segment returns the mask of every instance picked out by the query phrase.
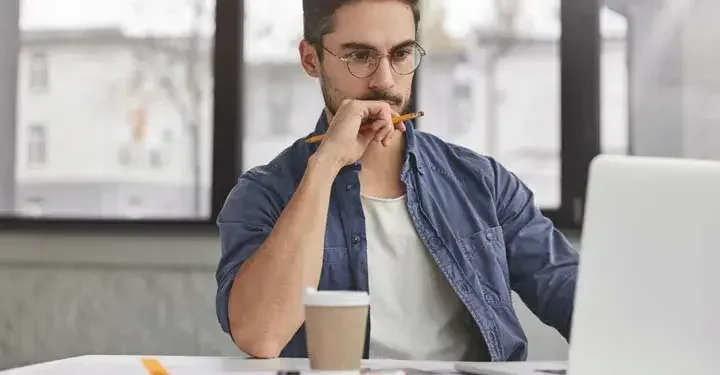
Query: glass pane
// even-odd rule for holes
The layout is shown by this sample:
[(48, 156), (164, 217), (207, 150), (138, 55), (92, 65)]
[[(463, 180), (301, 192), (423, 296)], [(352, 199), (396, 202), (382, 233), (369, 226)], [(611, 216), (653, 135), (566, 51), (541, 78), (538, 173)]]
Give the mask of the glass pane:
[(720, 25), (717, 21), (717, 15), (720, 11), (720, 2), (713, 0), (680, 0), (668, 2), (641, 2), (625, 0), (610, 1), (604, 12), (607, 18), (618, 20), (616, 28), (607, 23), (603, 29), (605, 55), (616, 54), (617, 58), (603, 60), (604, 83), (614, 85), (618, 97), (603, 103), (603, 116), (613, 116), (611, 120), (603, 121), (603, 152), (619, 152), (637, 155), (709, 159), (720, 159), (720, 75), (717, 68), (720, 62), (717, 46), (720, 41)]
[(601, 153), (626, 154), (629, 149), (628, 110), (628, 88), (626, 59), (627, 55), (627, 40), (626, 36), (627, 22), (623, 17), (603, 7), (600, 14), (600, 19), (602, 43), (600, 72), (601, 88), (601, 103), (600, 107), (601, 115)]
[(423, 130), (438, 135), (447, 141), (465, 146), (477, 152), (492, 156), (519, 176), (536, 193), (536, 202), (543, 208), (552, 209), (560, 206), (560, 107), (559, 96), (560, 84), (559, 47), (560, 23), (559, 0), (538, 1), (520, 0), (423, 0), (423, 22), (420, 40), (429, 53), (423, 61), (419, 78), (418, 108), (427, 114), (419, 123)]
[[(13, 175), (15, 181), (12, 194), (4, 194), (4, 209), (20, 215), (60, 218), (173, 218), (201, 219), (209, 217), (212, 151), (212, 41), (214, 34), (214, 0), (163, 1), (153, 0), (19, 0), (19, 18), (11, 0), (2, 0), (0, 11), (4, 18), (14, 17), (20, 32), (0, 36), (4, 45), (13, 45), (13, 37), (21, 40), (17, 70), (12, 69), (13, 65), (0, 63), (0, 82), (17, 82), (13, 92), (0, 91), (0, 100), (9, 100), (14, 95), (15, 115), (0, 117), (0, 148), (14, 148), (14, 172), (0, 171), (0, 175)], [(1, 180), (7, 193), (12, 180)]]
[(302, 1), (288, 0), (274, 0), (272, 1), (245, 1), (244, 42), (244, 124), (243, 163), (244, 169), (267, 163), (295, 141), (313, 131), (316, 119), (320, 116), (324, 104), (318, 83), (304, 72), (299, 61), (297, 46), (302, 37)]

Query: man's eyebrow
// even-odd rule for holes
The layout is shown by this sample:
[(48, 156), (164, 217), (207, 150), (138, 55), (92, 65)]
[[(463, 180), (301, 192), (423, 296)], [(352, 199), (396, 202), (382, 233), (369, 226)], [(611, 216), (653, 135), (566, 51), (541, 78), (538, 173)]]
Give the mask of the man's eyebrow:
[(372, 50), (376, 50), (376, 48), (372, 45), (360, 42), (347, 42), (340, 45), (341, 49), (353, 49)]
[(412, 39), (409, 39), (395, 45), (391, 50), (395, 50), (413, 45), (417, 44), (416, 40)]
[[(347, 42), (340, 45), (340, 49), (363, 50), (377, 50), (376, 47), (367, 43), (359, 42)], [(390, 49), (394, 50), (412, 45), (417, 42), (413, 39), (408, 39), (397, 44)]]

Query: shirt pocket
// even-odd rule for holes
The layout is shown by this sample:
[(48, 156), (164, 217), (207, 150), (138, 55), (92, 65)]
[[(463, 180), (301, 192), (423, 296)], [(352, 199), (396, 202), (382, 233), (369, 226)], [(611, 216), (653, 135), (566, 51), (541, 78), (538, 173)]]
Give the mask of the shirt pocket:
[(509, 274), (507, 256), (502, 227), (499, 226), (482, 230), (460, 240), (460, 247), (464, 255), (471, 264), (469, 279), (476, 291), (480, 293), (485, 301), (491, 305), (507, 305), (512, 304), (511, 288), (509, 286)]
[(332, 247), (325, 247), (323, 253), (323, 262), (319, 286), (319, 290), (350, 290), (352, 286), (352, 275), (348, 251), (346, 247), (341, 247), (336, 246)]

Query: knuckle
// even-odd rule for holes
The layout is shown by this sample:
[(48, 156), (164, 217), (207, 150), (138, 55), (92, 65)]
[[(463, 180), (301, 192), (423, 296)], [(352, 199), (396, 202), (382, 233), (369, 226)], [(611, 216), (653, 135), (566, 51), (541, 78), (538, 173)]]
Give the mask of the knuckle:
[(346, 107), (349, 109), (355, 108), (354, 107), (354, 102), (350, 99), (343, 99), (341, 102), (340, 107)]

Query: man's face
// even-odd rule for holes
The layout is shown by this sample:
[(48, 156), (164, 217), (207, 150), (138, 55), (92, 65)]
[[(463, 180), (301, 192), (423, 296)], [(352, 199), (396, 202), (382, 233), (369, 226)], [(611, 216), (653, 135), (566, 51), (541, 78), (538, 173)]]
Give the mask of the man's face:
[[(398, 74), (391, 65), (400, 59), (392, 56), (401, 56), (415, 40), (415, 26), (411, 7), (404, 2), (396, 0), (364, 0), (341, 7), (335, 14), (333, 32), (325, 35), (323, 40), (324, 54), (320, 67), (320, 82), (327, 109), (334, 115), (343, 99), (380, 100), (388, 102), (396, 113), (403, 113), (408, 109), (414, 72), (410, 74)], [(367, 60), (367, 56), (386, 56), (380, 58), (375, 71), (366, 77), (362, 74), (351, 73), (346, 62), (341, 59), (350, 57), (354, 62)]]

